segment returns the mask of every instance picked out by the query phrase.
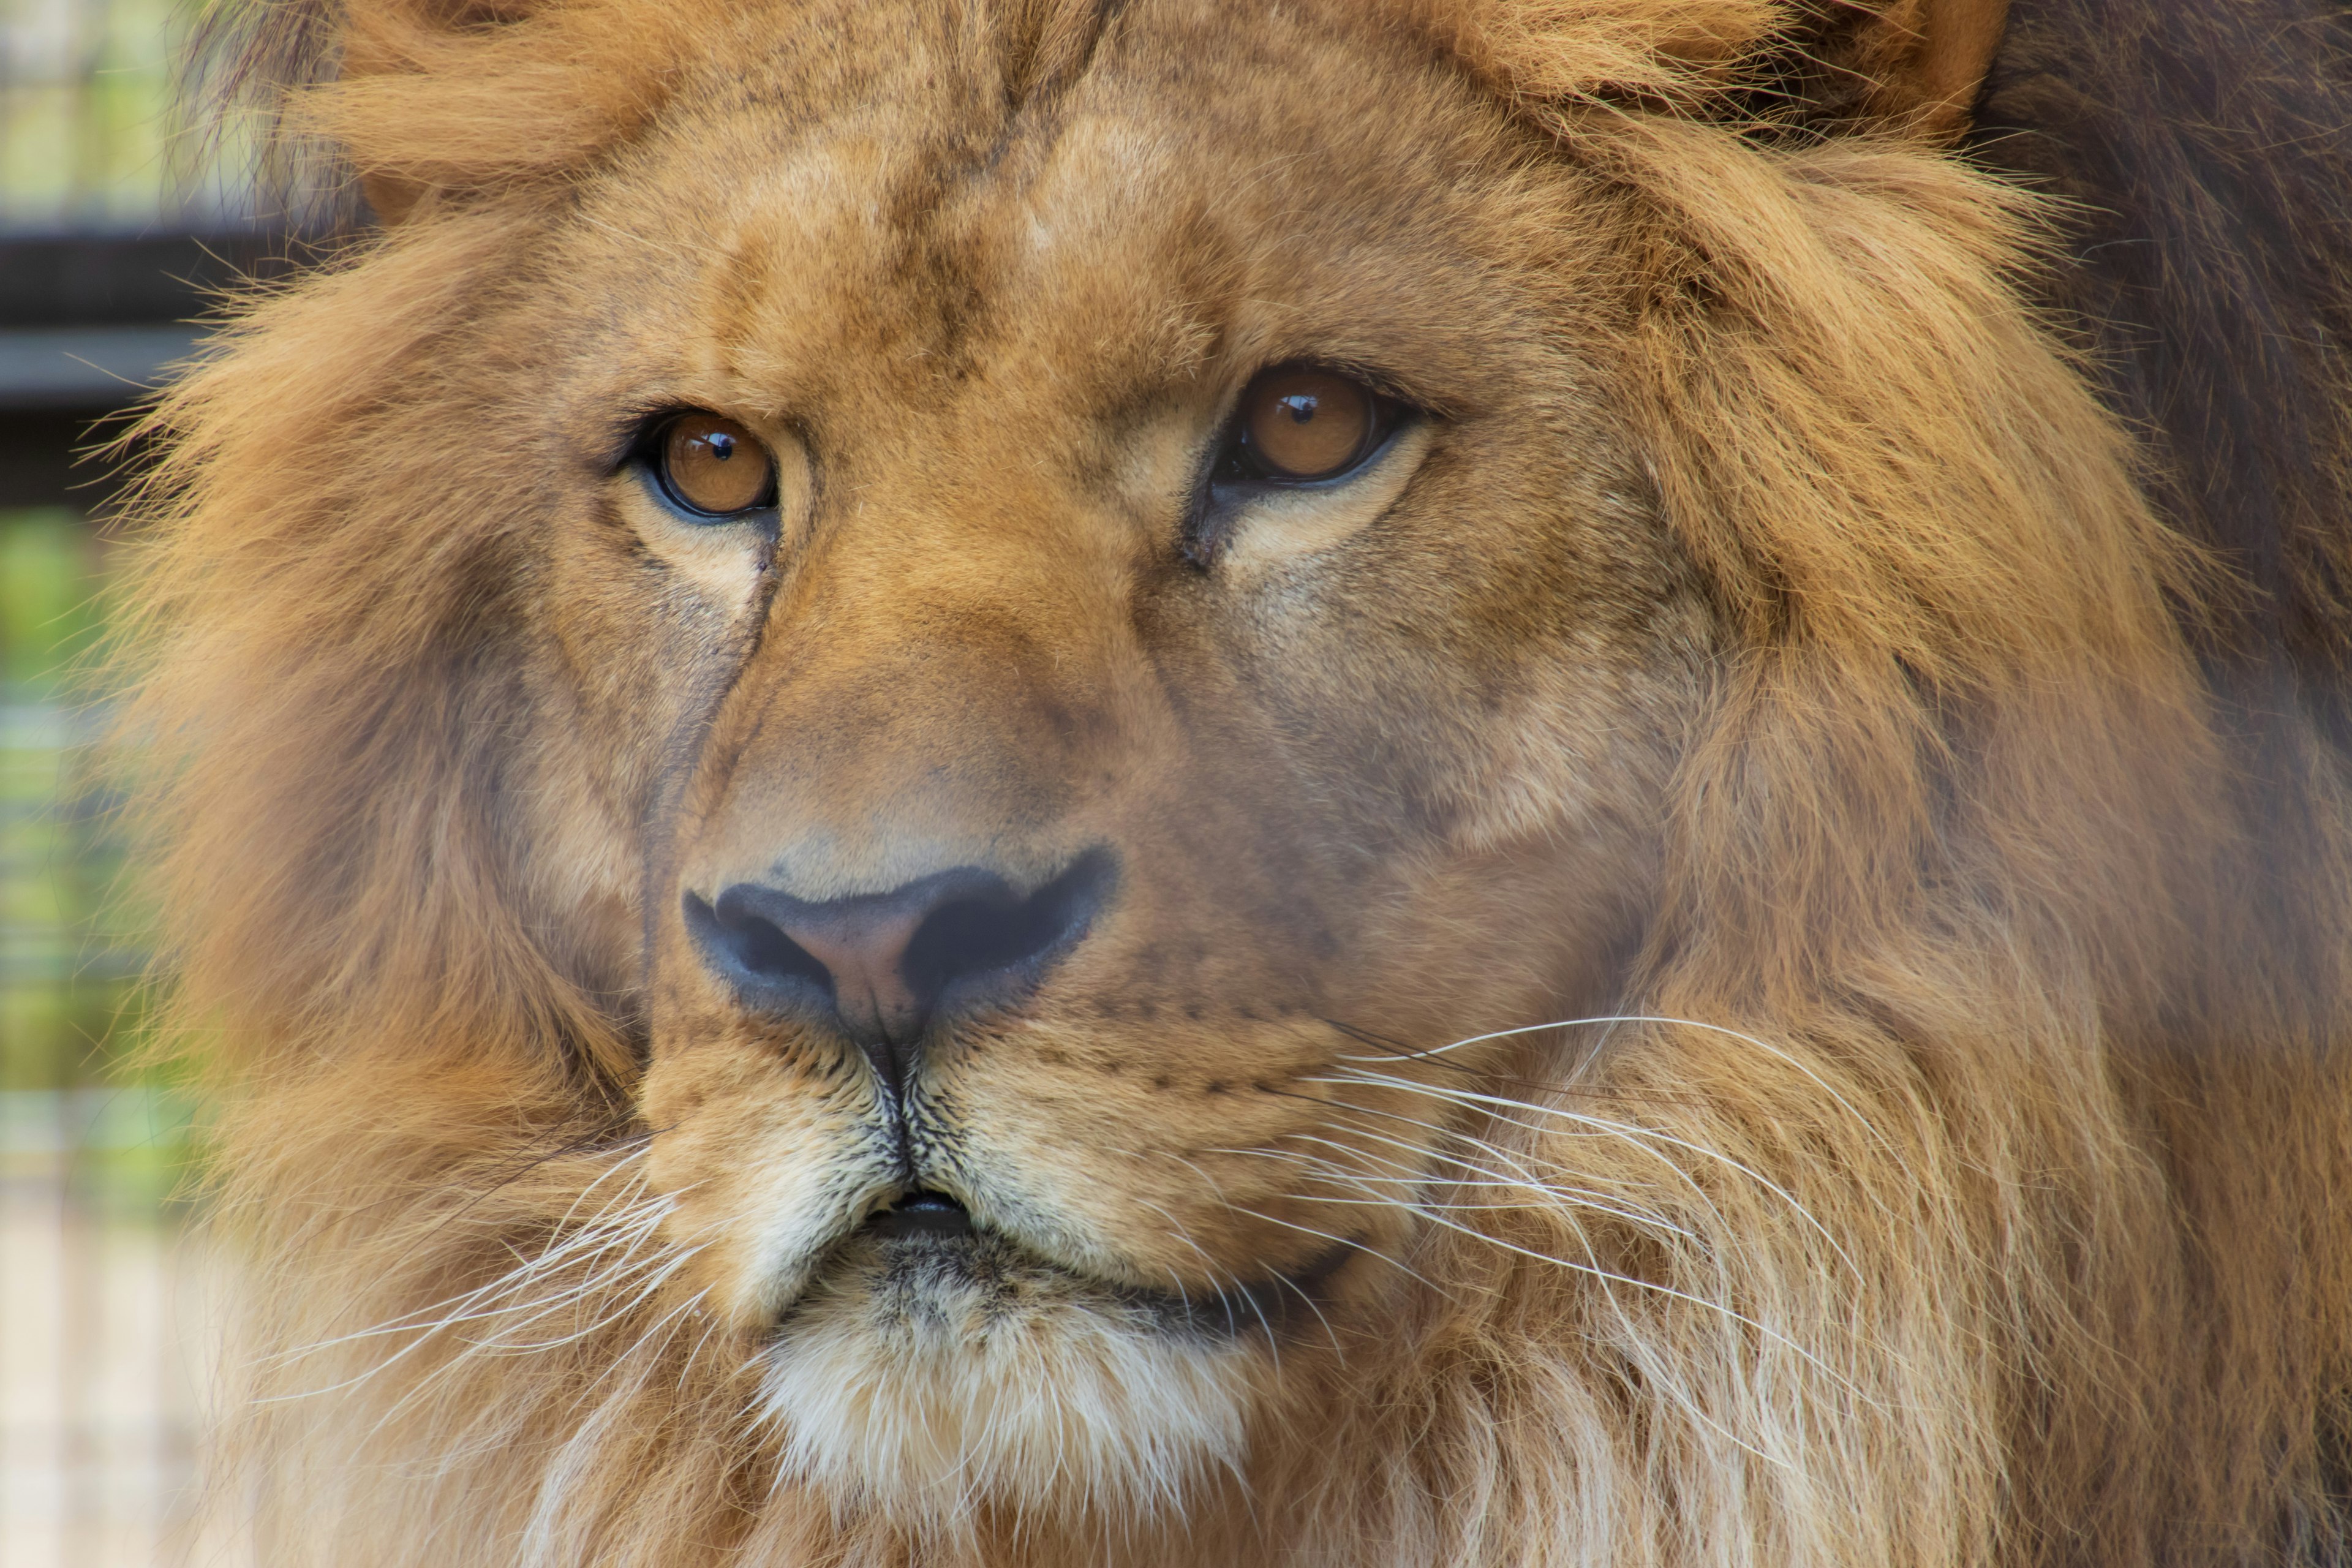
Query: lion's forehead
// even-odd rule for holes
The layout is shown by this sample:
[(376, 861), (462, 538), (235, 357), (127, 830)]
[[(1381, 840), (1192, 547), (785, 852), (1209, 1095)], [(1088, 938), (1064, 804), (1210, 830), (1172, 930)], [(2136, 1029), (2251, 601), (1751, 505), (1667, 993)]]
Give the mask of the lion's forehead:
[[(775, 89), (681, 92), (656, 133), (584, 195), (568, 251), (593, 277), (631, 274), (664, 350), (804, 406), (843, 403), (882, 386), (936, 409), (942, 387), (1006, 366), (1017, 374), (1052, 364), (1052, 377), (1023, 375), (1023, 390), (1108, 415), (1121, 395), (1186, 383), (1223, 356), (1260, 360), (1306, 349), (1340, 356), (1427, 319), (1478, 272), (1489, 297), (1510, 250), (1490, 113), (1453, 81), (1368, 37), (1248, 11), (1219, 15), (1217, 26), (1254, 34), (1255, 48), (1198, 48), (1199, 14), (1143, 12), (1105, 42), (1081, 76), (1052, 98), (1009, 99), (993, 62), (921, 31), (910, 8), (912, 38), (863, 24), (824, 43), (821, 91), (783, 110), (811, 73), (805, 27), (780, 40), (768, 63)], [(1001, 385), (979, 398), (982, 412), (1003, 403)]]

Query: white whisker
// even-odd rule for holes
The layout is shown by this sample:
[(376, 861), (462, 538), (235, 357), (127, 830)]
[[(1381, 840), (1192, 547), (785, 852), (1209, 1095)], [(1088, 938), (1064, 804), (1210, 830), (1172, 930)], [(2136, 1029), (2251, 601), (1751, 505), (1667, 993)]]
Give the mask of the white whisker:
[[(1665, 1231), (1689, 1240), (1697, 1240), (1696, 1234), (1659, 1214), (1624, 1205), (1626, 1201), (1549, 1179), (1528, 1169), (1520, 1160), (1497, 1146), (1462, 1131), (1399, 1116), (1395, 1118), (1433, 1131), (1448, 1141), (1457, 1141), (1510, 1168), (1517, 1177), (1510, 1181), (1496, 1180), (1492, 1184), (1560, 1194), (1593, 1210), (1610, 1213), (1641, 1227)], [(1387, 1136), (1369, 1129), (1355, 1129), (1357, 1134), (1416, 1156), (1437, 1160), (1476, 1173), (1480, 1178), (1492, 1178), (1496, 1173), (1464, 1157)], [(1321, 1143), (1367, 1160), (1378, 1157), (1328, 1139), (1302, 1135), (1299, 1141)], [(1396, 1113), (1374, 1111), (1335, 1100), (1339, 1107), (1358, 1114), (1392, 1116)], [(1382, 1162), (1394, 1171), (1411, 1169), (1393, 1162)], [(1454, 1184), (1462, 1179), (1447, 1176), (1444, 1180)]]
[(1720, 1035), (1756, 1047), (1797, 1070), (1816, 1086), (1893, 1154), (1897, 1153), (1874, 1123), (1799, 1057), (1752, 1034), (1704, 1021), (1663, 1015), (1626, 1014), (1589, 1016), (1528, 1026), (1474, 1036), (1425, 1050), (1368, 1056), (1341, 1055), (1334, 1058), (1341, 1061), (1393, 1063), (1433, 1058), (1483, 1042), (1549, 1030), (1597, 1026), (1656, 1025), (1693, 1028)]
[[(1358, 1075), (1353, 1081), (1364, 1087), (1381, 1087), (1421, 1095), (1472, 1109), (1507, 1108), (1592, 1128), (1597, 1133), (1623, 1139), (1632, 1146), (1644, 1150), (1689, 1182), (1690, 1173), (1651, 1145), (1659, 1142), (1716, 1162), (1773, 1194), (1821, 1237), (1858, 1280), (1864, 1272), (1827, 1227), (1794, 1194), (1746, 1163), (1718, 1151), (1663, 1131), (1470, 1090), (1444, 1089), (1382, 1075)], [(1343, 1084), (1350, 1079), (1315, 1080)]]

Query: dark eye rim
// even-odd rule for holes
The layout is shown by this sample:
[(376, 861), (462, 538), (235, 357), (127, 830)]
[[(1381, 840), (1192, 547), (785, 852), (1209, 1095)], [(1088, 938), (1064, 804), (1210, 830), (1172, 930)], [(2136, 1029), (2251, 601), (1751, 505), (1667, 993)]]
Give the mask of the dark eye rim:
[(652, 492), (668, 508), (696, 522), (729, 522), (758, 518), (773, 511), (779, 504), (780, 467), (773, 449), (765, 440), (759, 443), (768, 458), (768, 481), (760, 500), (750, 505), (731, 511), (711, 511), (697, 507), (677, 491), (670, 479), (666, 460), (667, 439), (671, 429), (681, 420), (697, 416), (725, 420), (751, 431), (751, 425), (721, 411), (698, 406), (669, 406), (648, 415), (639, 422), (622, 465), (638, 469)]

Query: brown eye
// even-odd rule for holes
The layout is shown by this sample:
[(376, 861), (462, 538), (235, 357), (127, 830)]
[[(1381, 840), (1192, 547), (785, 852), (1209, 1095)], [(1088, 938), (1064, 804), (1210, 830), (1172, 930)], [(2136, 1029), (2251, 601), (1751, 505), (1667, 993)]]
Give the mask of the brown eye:
[(1275, 370), (1259, 377), (1244, 395), (1241, 434), (1247, 451), (1270, 479), (1309, 480), (1331, 477), (1350, 468), (1370, 449), (1377, 430), (1379, 408), (1375, 395), (1357, 382), (1333, 372), (1311, 368)]
[(659, 444), (660, 479), (671, 497), (684, 507), (698, 512), (718, 515), (739, 513), (771, 503), (774, 487), (774, 464), (766, 447), (742, 426), (715, 415), (691, 412), (672, 420), (663, 431)]

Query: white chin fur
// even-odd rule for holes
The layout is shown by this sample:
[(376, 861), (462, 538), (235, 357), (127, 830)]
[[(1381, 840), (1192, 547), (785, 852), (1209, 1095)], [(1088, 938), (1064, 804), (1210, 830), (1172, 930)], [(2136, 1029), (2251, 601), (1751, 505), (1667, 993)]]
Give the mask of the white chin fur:
[(1098, 1311), (1070, 1299), (991, 1302), (970, 1291), (922, 1292), (920, 1300), (856, 1288), (822, 1287), (794, 1312), (767, 1360), (764, 1409), (784, 1436), (786, 1473), (823, 1489), (842, 1509), (873, 1508), (909, 1528), (953, 1531), (982, 1502), (1033, 1513), (1144, 1516), (1177, 1507), (1193, 1482), (1212, 1468), (1237, 1468), (1258, 1358), (1241, 1343), (1160, 1328), (1112, 1303)]

